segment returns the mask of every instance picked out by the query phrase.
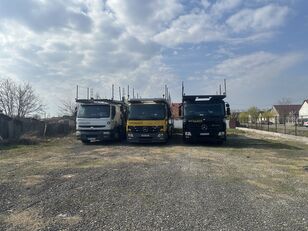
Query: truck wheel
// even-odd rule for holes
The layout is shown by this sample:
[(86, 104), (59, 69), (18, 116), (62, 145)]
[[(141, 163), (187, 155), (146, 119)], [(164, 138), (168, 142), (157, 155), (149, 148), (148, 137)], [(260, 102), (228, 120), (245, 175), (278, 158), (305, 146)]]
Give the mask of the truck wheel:
[(185, 136), (183, 132), (183, 138), (182, 136), (183, 142), (184, 143), (186, 144), (189, 143), (189, 141)]
[(119, 137), (120, 140), (124, 140), (126, 136), (125, 132), (123, 128), (120, 128), (119, 131), (119, 135), (120, 139)]
[(90, 142), (91, 141), (85, 140), (81, 140), (83, 144), (89, 144)]

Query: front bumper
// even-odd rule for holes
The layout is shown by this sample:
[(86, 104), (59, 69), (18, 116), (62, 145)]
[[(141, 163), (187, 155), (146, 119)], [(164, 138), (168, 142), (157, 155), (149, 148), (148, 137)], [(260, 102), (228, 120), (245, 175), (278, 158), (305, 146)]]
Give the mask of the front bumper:
[(193, 141), (210, 141), (208, 142), (215, 141), (226, 141), (226, 131), (222, 131), (218, 132), (217, 131), (213, 132), (209, 131), (210, 132), (195, 132), (185, 131), (184, 130), (183, 135), (186, 140)]
[(127, 141), (130, 143), (163, 143), (167, 142), (168, 138), (167, 134), (163, 133), (134, 133), (131, 132), (127, 133)]
[(78, 140), (89, 141), (98, 141), (111, 140), (115, 139), (115, 135), (114, 131), (108, 130), (103, 130), (95, 131), (97, 130), (89, 131), (85, 131), (80, 130), (76, 131), (76, 136)]

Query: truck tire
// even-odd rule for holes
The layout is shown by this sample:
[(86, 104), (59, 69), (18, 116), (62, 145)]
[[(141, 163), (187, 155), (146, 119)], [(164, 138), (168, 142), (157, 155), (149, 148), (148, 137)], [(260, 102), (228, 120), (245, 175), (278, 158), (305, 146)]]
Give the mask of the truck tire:
[(190, 141), (186, 138), (184, 132), (182, 136), (183, 143), (188, 144), (189, 142)]
[(82, 143), (87, 145), (90, 144), (90, 141), (86, 140), (81, 140)]

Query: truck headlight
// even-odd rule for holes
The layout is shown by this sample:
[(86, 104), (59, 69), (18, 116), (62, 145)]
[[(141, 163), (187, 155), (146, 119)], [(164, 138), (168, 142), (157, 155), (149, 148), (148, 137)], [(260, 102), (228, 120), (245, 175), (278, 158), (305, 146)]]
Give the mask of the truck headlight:
[(220, 132), (219, 131), (218, 136), (224, 136), (225, 134), (225, 132)]
[(157, 136), (159, 138), (163, 137), (165, 135), (163, 133), (159, 133)]
[(185, 136), (191, 136), (191, 132), (185, 132)]
[(132, 138), (135, 136), (131, 133), (129, 133), (128, 132), (127, 137)]

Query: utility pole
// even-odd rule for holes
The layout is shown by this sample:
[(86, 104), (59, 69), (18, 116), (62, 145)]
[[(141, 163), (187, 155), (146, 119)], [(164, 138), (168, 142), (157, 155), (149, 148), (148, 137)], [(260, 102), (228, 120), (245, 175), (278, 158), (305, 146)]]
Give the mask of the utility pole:
[(128, 84), (127, 91), (127, 98), (129, 99), (130, 98), (129, 91), (129, 86)]
[(121, 94), (121, 87), (119, 87), (119, 95), (120, 101), (122, 99)]
[(221, 95), (222, 94), (221, 85), (220, 83), (219, 88), (219, 94)]

